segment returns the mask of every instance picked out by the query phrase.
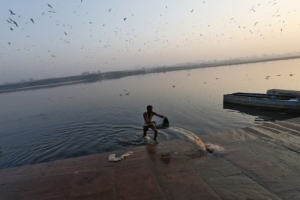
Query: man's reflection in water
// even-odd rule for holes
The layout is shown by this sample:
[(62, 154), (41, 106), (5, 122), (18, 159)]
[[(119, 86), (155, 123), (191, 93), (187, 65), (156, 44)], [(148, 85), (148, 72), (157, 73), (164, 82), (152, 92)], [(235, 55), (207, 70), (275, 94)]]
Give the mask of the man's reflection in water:
[(150, 145), (146, 145), (145, 147), (147, 151), (148, 156), (154, 161), (155, 161), (156, 157), (156, 148), (157, 144), (148, 144)]
[[(157, 156), (157, 154), (156, 149), (159, 144), (149, 144), (151, 145), (146, 145), (145, 147), (147, 151), (148, 156), (154, 161), (156, 160)], [(163, 161), (167, 166), (170, 163), (171, 159), (171, 153), (166, 153), (159, 155), (161, 161)]]

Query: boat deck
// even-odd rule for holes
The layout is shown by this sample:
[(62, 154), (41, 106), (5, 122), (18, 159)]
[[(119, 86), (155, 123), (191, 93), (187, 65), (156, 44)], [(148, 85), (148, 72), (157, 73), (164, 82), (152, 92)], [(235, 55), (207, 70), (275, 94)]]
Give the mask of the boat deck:
[[(200, 138), (205, 142), (219, 145), (225, 149), (223, 155), (207, 155), (200, 151), (198, 147), (190, 141), (185, 139), (162, 142), (155, 145), (150, 145), (93, 155), (38, 164), (0, 170), (0, 199), (116, 199), (248, 199), (300, 199), (300, 117), (285, 121), (269, 122), (256, 126), (204, 135)], [(121, 155), (129, 150), (134, 151), (132, 155), (119, 162), (108, 162), (108, 157), (112, 152)]]

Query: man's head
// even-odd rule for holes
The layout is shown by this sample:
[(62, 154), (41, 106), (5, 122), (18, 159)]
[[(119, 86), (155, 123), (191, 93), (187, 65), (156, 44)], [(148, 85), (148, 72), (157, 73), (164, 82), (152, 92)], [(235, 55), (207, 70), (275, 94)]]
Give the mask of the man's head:
[(150, 105), (147, 106), (147, 111), (152, 111), (153, 107)]

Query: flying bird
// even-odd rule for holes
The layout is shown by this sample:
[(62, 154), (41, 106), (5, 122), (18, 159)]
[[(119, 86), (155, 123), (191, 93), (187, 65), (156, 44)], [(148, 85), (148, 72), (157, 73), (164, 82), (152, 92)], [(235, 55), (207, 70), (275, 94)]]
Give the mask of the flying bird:
[(126, 19), (127, 18), (124, 18), (124, 22)]
[(33, 24), (34, 22), (34, 21), (31, 17), (30, 19), (32, 22)]
[(48, 5), (47, 3), (48, 7), (52, 8), (52, 7), (49, 3)]
[(193, 9), (190, 11), (193, 12)]
[(9, 9), (9, 10), (11, 14), (11, 15), (15, 15), (15, 13), (13, 13), (13, 11)]
[(18, 26), (18, 25), (14, 20), (13, 22), (16, 26), (17, 28)]
[(12, 30), (14, 29), (10, 27), (11, 32)]
[(65, 35), (67, 35), (66, 31), (65, 33), (64, 31)]
[(108, 13), (109, 11), (110, 13), (111, 9), (110, 7)]

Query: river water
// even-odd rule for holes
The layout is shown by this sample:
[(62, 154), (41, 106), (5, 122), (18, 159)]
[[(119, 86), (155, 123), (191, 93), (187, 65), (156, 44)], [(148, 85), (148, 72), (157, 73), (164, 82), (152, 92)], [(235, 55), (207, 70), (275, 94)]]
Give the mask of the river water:
[[(300, 80), (300, 59), (282, 61), (207, 68), (135, 76), (86, 84), (69, 85), (51, 88), (5, 93), (0, 94), (0, 145), (1, 149), (0, 158), (0, 168), (5, 168), (26, 165), (116, 150), (137, 145), (144, 145), (141, 138), (143, 118), (142, 113), (146, 111), (146, 106), (150, 104), (157, 113), (167, 116), (170, 122), (170, 126), (180, 127), (190, 131), (199, 136), (206, 134), (250, 126), (268, 121), (282, 120), (300, 116), (296, 114), (291, 114), (273, 111), (265, 111), (253, 108), (223, 106), (223, 95), (235, 92), (247, 92), (264, 93), (269, 89), (282, 89), (299, 90)], [(185, 137), (182, 135), (169, 129), (159, 130), (158, 142)], [(153, 133), (150, 129), (147, 135), (153, 139)]]

